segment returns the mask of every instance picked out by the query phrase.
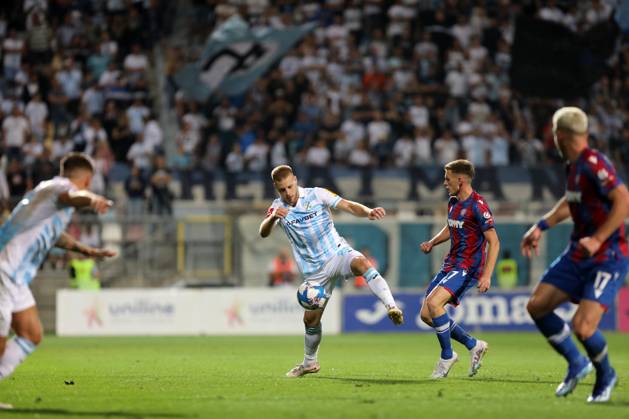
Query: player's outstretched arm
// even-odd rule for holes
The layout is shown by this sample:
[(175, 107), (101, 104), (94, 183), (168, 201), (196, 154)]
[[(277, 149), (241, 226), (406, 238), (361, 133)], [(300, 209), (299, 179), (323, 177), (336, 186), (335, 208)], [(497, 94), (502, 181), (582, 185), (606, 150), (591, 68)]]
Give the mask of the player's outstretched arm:
[(588, 237), (582, 237), (579, 241), (580, 246), (586, 250), (590, 256), (596, 253), (600, 247), (614, 231), (618, 229), (623, 224), (625, 219), (629, 216), (629, 192), (623, 183), (615, 188), (608, 194), (608, 198), (612, 201), (612, 207), (605, 222), (596, 230), (592, 236)]
[(84, 208), (88, 207), (94, 209), (96, 212), (101, 214), (107, 212), (107, 210), (113, 206), (113, 201), (109, 200), (106, 198), (86, 190), (79, 191), (71, 191), (62, 193), (58, 198), (59, 202), (67, 206), (71, 206), (77, 208)]
[(271, 232), (277, 220), (285, 217), (288, 213), (288, 209), (281, 207), (279, 208), (270, 208), (265, 219), (261, 223), (259, 229), (259, 233), (262, 238), (266, 238)]
[(520, 247), (523, 256), (531, 257), (534, 251), (535, 255), (539, 255), (538, 245), (543, 231), (554, 226), (564, 220), (570, 217), (570, 211), (568, 203), (564, 195), (551, 210), (542, 217), (540, 221), (532, 226), (523, 236)]
[(490, 288), (491, 278), (498, 256), (500, 248), (500, 242), (497, 234), (495, 228), (491, 228), (486, 231), (483, 234), (488, 243), (487, 258), (485, 266), (481, 276), (478, 282), (478, 288), (480, 292), (486, 292)]
[(101, 248), (94, 248), (80, 242), (73, 238), (70, 234), (65, 232), (64, 231), (54, 246), (71, 251), (77, 252), (88, 256), (97, 258), (110, 257), (116, 256), (116, 252), (112, 250)]
[(382, 207), (370, 208), (360, 203), (344, 199), (341, 199), (335, 208), (351, 214), (357, 217), (366, 217), (372, 220), (378, 220), (382, 219), (386, 215), (386, 211)]
[(420, 250), (426, 254), (430, 253), (433, 247), (442, 243), (450, 239), (450, 233), (449, 229), (447, 225), (445, 225), (438, 234), (428, 241), (424, 242), (420, 244)]

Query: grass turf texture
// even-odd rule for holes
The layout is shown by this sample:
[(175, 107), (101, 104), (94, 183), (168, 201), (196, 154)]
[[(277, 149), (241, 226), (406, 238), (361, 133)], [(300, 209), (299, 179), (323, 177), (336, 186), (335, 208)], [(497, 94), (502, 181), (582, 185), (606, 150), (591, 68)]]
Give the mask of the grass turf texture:
[(532, 333), (509, 334), (489, 333), (478, 335), (490, 343), (490, 351), (478, 376), (467, 378), (469, 355), (461, 345), (454, 343), (460, 358), (447, 379), (438, 381), (427, 379), (439, 355), (437, 340), (433, 334), (369, 334), (324, 336), (320, 353), (321, 373), (289, 380), (283, 376), (301, 358), (303, 337), (184, 337), (92, 338), (67, 338), (47, 337), (35, 353), (8, 379), (0, 382), (0, 402), (14, 403), (15, 411), (0, 411), (0, 417), (44, 417), (185, 418), (190, 417), (315, 418), (350, 417), (373, 418), (445, 417), (452, 418), (595, 418), (629, 418), (629, 335), (608, 334), (611, 359), (619, 375), (619, 382), (610, 404), (592, 406), (584, 402), (592, 387), (594, 373), (580, 384), (571, 396), (559, 399), (554, 396), (554, 389), (566, 372), (564, 363), (540, 336)]

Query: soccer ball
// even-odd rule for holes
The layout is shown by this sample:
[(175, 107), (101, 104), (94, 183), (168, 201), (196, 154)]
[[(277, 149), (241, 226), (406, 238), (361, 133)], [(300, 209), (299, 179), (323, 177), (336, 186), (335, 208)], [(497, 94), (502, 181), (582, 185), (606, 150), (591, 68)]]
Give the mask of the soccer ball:
[(329, 297), (326, 293), (325, 288), (318, 284), (306, 281), (300, 285), (297, 291), (297, 298), (300, 305), (307, 310), (315, 310), (324, 307)]

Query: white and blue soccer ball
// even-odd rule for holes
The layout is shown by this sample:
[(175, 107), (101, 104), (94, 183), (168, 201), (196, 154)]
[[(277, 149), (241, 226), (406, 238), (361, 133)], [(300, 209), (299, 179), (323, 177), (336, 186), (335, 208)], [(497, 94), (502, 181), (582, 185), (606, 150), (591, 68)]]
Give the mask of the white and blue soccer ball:
[(316, 283), (305, 281), (299, 287), (297, 291), (297, 298), (300, 305), (307, 310), (315, 310), (324, 307), (329, 297), (324, 287)]

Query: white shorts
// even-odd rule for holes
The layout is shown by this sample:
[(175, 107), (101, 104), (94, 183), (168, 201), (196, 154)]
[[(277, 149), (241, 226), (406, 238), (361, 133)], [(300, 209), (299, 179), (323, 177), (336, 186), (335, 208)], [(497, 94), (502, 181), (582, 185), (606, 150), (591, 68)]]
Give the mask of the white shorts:
[(28, 285), (22, 284), (18, 285), (14, 283), (2, 273), (0, 273), (0, 336), (5, 337), (9, 335), (13, 313), (22, 311), (31, 307), (35, 306), (35, 301), (31, 291)]
[(332, 295), (332, 292), (336, 285), (337, 281), (355, 277), (351, 269), (351, 263), (354, 258), (361, 256), (364, 256), (360, 252), (348, 247), (343, 249), (336, 255), (329, 259), (323, 267), (316, 273), (304, 277), (304, 281), (313, 282), (318, 284), (324, 286), (327, 295)]

